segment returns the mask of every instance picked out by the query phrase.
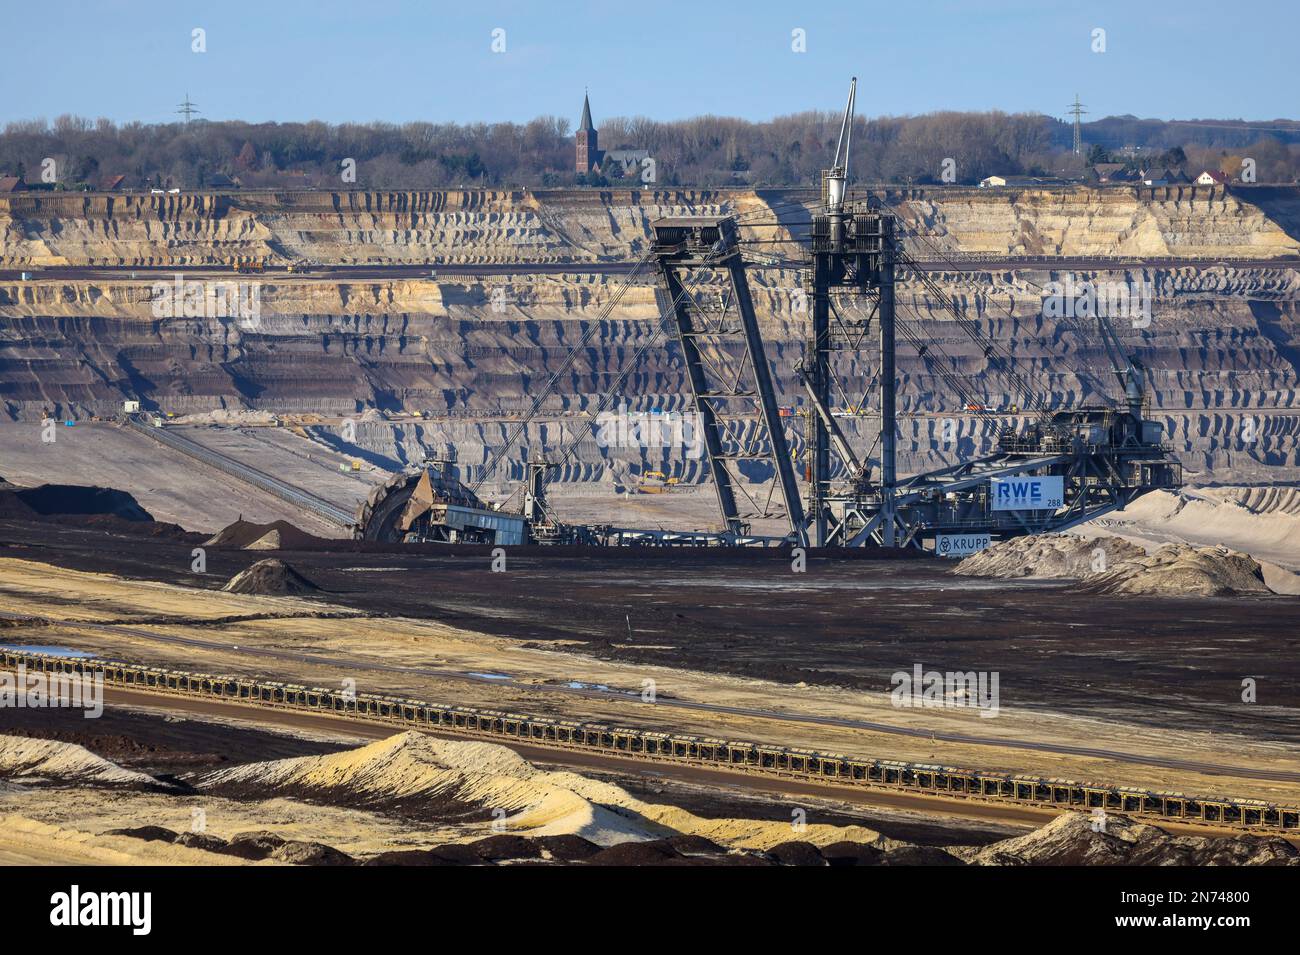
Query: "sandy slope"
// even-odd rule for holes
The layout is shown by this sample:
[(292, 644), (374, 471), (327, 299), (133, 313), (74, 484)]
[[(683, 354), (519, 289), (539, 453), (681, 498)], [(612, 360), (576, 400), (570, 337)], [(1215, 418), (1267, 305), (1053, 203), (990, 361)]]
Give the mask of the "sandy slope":
[[(200, 788), (218, 793), (231, 788), (272, 793), (283, 791), (331, 801), (449, 801), (455, 805), (476, 807), (491, 819), (495, 815), (507, 831), (525, 835), (576, 834), (602, 845), (681, 834), (702, 835), (722, 845), (762, 849), (795, 838), (821, 845), (839, 841), (878, 842), (880, 834), (866, 828), (812, 825), (796, 832), (789, 823), (734, 819), (706, 819), (677, 808), (644, 802), (616, 785), (591, 780), (575, 773), (542, 771), (509, 749), (490, 743), (445, 741), (410, 731), (360, 748), (335, 754), (250, 764), (206, 775), (197, 781)], [(491, 820), (479, 828), (493, 831)]]
[(120, 836), (109, 836), (41, 822), (21, 815), (0, 815), (0, 865), (235, 865), (248, 864), (243, 860), (187, 847)]
[(1077, 532), (1087, 536), (1118, 535), (1150, 547), (1169, 542), (1184, 542), (1199, 545), (1223, 545), (1249, 554), (1264, 566), (1267, 581), (1275, 592), (1300, 594), (1300, 580), (1293, 575), (1300, 570), (1300, 489), (1289, 487), (1220, 487), (1212, 488), (1188, 488), (1178, 492), (1157, 491), (1145, 495), (1125, 510), (1082, 526)]
[(1080, 587), (1088, 593), (1178, 596), (1257, 596), (1270, 594), (1260, 565), (1249, 556), (1220, 546), (1197, 547), (1182, 542), (1161, 544), (1149, 553), (1130, 541), (1113, 538), (1092, 538), (1069, 534), (1044, 534), (1008, 539), (961, 561), (954, 572), (959, 575), (1010, 578), (1035, 577), (1080, 579)]
[[(875, 831), (857, 826), (810, 825), (797, 829), (790, 822), (701, 817), (678, 808), (645, 802), (614, 785), (590, 780), (574, 773), (541, 771), (508, 748), (487, 743), (438, 740), (418, 733), (407, 733), (330, 755), (252, 763), (196, 777), (197, 794), (141, 791), (137, 783), (153, 777), (127, 771), (74, 744), (0, 736), (0, 752), (7, 756), (0, 774), (19, 777), (0, 789), (0, 863), (107, 864), (203, 864), (241, 861), (168, 843), (104, 834), (108, 831), (150, 824), (187, 832), (196, 810), (202, 810), (206, 833), (226, 840), (238, 834), (266, 830), (286, 838), (324, 842), (359, 858), (389, 851), (476, 840), (502, 831), (529, 837), (574, 834), (603, 846), (682, 835), (699, 835), (731, 848), (764, 849), (793, 839), (823, 845), (846, 841), (892, 846)], [(28, 764), (42, 767), (40, 786), (29, 785), (20, 772)]]
[[(815, 825), (798, 828), (789, 823), (729, 818), (706, 819), (681, 809), (644, 802), (617, 786), (570, 773), (541, 771), (507, 748), (489, 743), (443, 741), (412, 732), (329, 755), (252, 763), (200, 776), (198, 795), (171, 794), (111, 785), (137, 777), (73, 744), (53, 742), (39, 746), (52, 785), (0, 784), (0, 864), (125, 865), (246, 864), (243, 859), (144, 837), (108, 834), (108, 830), (153, 825), (184, 831), (183, 819), (199, 807), (208, 818), (204, 833), (224, 840), (240, 832), (324, 842), (358, 858), (394, 851), (473, 841), (501, 831), (529, 837), (575, 834), (605, 846), (684, 835), (703, 837), (728, 849), (767, 850), (784, 843), (866, 843), (889, 854), (899, 850), (903, 864), (926, 864), (914, 848), (858, 826)], [(1134, 864), (1300, 864), (1300, 852), (1279, 838), (1177, 836), (1115, 814), (1067, 814), (1032, 832), (980, 847), (956, 848), (953, 855), (977, 865)], [(481, 810), (473, 821), (412, 823), (409, 817), (428, 805), (462, 818), (466, 807)], [(3, 737), (3, 752), (21, 752), (25, 740)], [(500, 825), (482, 818), (489, 810), (508, 810)], [(90, 792), (79, 784), (95, 775), (104, 784)], [(242, 790), (237, 800), (213, 794)], [(385, 808), (360, 808), (378, 800)]]
[(45, 778), (99, 784), (160, 786), (159, 781), (146, 774), (128, 770), (100, 757), (79, 745), (55, 741), (8, 736), (0, 736), (0, 776), (21, 779)]

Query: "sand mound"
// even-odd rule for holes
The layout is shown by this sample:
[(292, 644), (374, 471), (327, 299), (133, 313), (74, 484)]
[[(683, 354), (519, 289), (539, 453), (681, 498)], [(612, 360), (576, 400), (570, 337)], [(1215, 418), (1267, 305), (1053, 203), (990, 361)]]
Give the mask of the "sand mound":
[(315, 593), (321, 589), (280, 559), (269, 558), (257, 562), (234, 576), (221, 590), (225, 592), (262, 595), (287, 595)]
[(485, 775), (527, 776), (532, 766), (511, 750), (494, 744), (441, 740), (411, 731), (355, 749), (331, 754), (248, 764), (219, 771), (201, 777), (199, 784), (206, 788), (232, 784), (255, 784), (271, 788), (294, 786), (335, 790), (348, 790), (361, 794), (403, 798), (435, 792), (461, 777), (455, 773), (462, 767), (475, 767)]
[(661, 835), (654, 827), (635, 824), (562, 788), (549, 784), (541, 772), (511, 750), (495, 744), (439, 740), (416, 732), (407, 732), (360, 748), (317, 757), (305, 757), (245, 765), (206, 775), (197, 780), (198, 787), (222, 793), (293, 795), (332, 802), (404, 810), (413, 815), (493, 821), (504, 810), (508, 829), (539, 835), (576, 834), (601, 845)]
[(959, 575), (1007, 578), (1052, 578), (1081, 579), (1127, 560), (1146, 556), (1144, 548), (1120, 538), (1089, 539), (1069, 534), (1045, 534), (1014, 538), (996, 544), (961, 561), (953, 571)]
[(265, 524), (250, 522), (240, 519), (229, 525), (207, 540), (207, 545), (246, 549), (307, 549), (328, 544), (325, 540), (312, 535), (283, 520)]
[[(388, 808), (409, 815), (490, 823), (499, 816), (510, 833), (535, 837), (577, 835), (601, 846), (695, 834), (727, 847), (764, 849), (790, 840), (794, 831), (789, 823), (736, 819), (704, 819), (679, 808), (643, 802), (616, 785), (595, 781), (574, 773), (541, 771), (509, 748), (491, 743), (445, 741), (411, 731), (360, 748), (334, 754), (245, 765), (200, 776), (194, 784), (219, 794), (298, 796), (338, 803)], [(798, 839), (818, 844), (879, 841), (879, 834), (866, 828), (810, 825), (796, 833)]]
[(1080, 589), (1087, 593), (1189, 596), (1234, 596), (1270, 593), (1260, 564), (1249, 556), (1221, 547), (1196, 547), (1186, 544), (1165, 544), (1149, 555), (1143, 547), (1119, 537), (1088, 538), (1065, 534), (1025, 536), (1001, 542), (960, 562), (953, 572), (961, 575), (1009, 578), (1064, 578), (1081, 580)]
[(1300, 865), (1300, 851), (1281, 838), (1243, 835), (1230, 837), (1174, 836), (1157, 827), (1136, 822), (1126, 817), (1112, 814), (1069, 813), (1026, 835), (996, 842), (976, 850), (953, 850), (972, 864), (988, 865)]
[(162, 786), (153, 776), (126, 769), (100, 757), (79, 745), (58, 741), (9, 736), (0, 736), (0, 776), (18, 779), (37, 779), (85, 784)]
[(1178, 541), (1200, 545), (1221, 544), (1294, 570), (1300, 570), (1300, 491), (1293, 487), (1219, 487), (1215, 488), (1186, 488), (1177, 492), (1157, 491), (1145, 494), (1122, 511), (1099, 519), (1084, 527), (1124, 535), (1152, 545)]
[(1154, 553), (1125, 561), (1108, 572), (1091, 576), (1082, 583), (1081, 589), (1088, 593), (1111, 594), (1229, 596), (1272, 593), (1265, 583), (1260, 565), (1248, 555), (1235, 552), (1223, 547), (1196, 547), (1186, 544), (1167, 544)]
[(1270, 562), (1261, 560), (1260, 565), (1264, 582), (1270, 591), (1277, 595), (1300, 596), (1300, 574), (1286, 568)]
[(279, 530), (272, 530), (262, 537), (248, 544), (242, 549), (249, 550), (279, 550), (283, 548), (282, 539)]

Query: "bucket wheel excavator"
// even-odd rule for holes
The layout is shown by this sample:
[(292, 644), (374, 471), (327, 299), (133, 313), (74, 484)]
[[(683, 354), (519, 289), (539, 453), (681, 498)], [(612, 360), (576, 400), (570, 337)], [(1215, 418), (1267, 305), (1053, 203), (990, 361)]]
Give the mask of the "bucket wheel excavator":
[[(1004, 345), (988, 337), (903, 248), (901, 220), (879, 196), (850, 197), (848, 186), (857, 79), (852, 80), (832, 164), (821, 176), (820, 201), (812, 204), (811, 236), (802, 274), (810, 328), (793, 387), (808, 399), (805, 486), (798, 484), (781, 408), (746, 275), (741, 225), (753, 225), (752, 215), (671, 217), (652, 222), (652, 246), (614, 289), (597, 322), (592, 322), (488, 461), (477, 483), (467, 488), (440, 466), (398, 476), (374, 491), (358, 510), (356, 535), (361, 539), (712, 546), (792, 544), (820, 547), (910, 548), (954, 556), (980, 549), (998, 538), (1065, 529), (1120, 508), (1151, 489), (1179, 487), (1182, 473), (1163, 441), (1162, 426), (1146, 417), (1145, 368), (1123, 348), (1107, 317), (1098, 314), (1099, 333), (1124, 394), (1116, 406), (1047, 409)], [(716, 532), (647, 530), (559, 523), (545, 501), (546, 461), (529, 462), (519, 511), (486, 505), (478, 494), (631, 287), (653, 268), (660, 318), (654, 333), (588, 410), (593, 420), (619, 395), (643, 352), (675, 332), (722, 519)], [(956, 408), (996, 424), (997, 448), (983, 455), (905, 478), (897, 475), (897, 351), (900, 337), (944, 383)], [(918, 318), (900, 314), (894, 293), (901, 267), (976, 345), (991, 375), (1002, 375), (1017, 410), (999, 422), (938, 340), (925, 335)], [(860, 412), (873, 403), (878, 435), (871, 449), (855, 449), (831, 409), (839, 401)], [(874, 386), (837, 374), (836, 365), (846, 356), (875, 367)], [(781, 535), (751, 533), (752, 520), (783, 523)], [(564, 461), (591, 432), (580, 426), (558, 457)]]

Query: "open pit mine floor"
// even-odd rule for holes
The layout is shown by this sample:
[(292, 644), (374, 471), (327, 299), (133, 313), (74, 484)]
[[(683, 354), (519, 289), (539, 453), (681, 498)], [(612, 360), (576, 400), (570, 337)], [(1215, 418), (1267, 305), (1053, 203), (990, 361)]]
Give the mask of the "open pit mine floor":
[[(0, 602), (7, 646), (57, 645), (131, 663), (324, 687), (354, 684), (358, 692), (862, 756), (1300, 805), (1295, 604), (1286, 598), (1237, 600), (1078, 597), (1061, 584), (968, 580), (931, 561), (811, 561), (807, 574), (793, 574), (784, 558), (719, 554), (563, 556), (524, 551), (509, 556), (506, 573), (492, 573), (487, 554), (425, 553), (351, 545), (276, 554), (321, 589), (317, 597), (279, 597), (224, 593), (215, 588), (268, 553), (207, 548), (207, 574), (191, 571), (193, 537), (170, 539), (59, 524), (10, 522), (0, 552)], [(889, 695), (891, 674), (923, 669), (998, 672), (1001, 695), (996, 719), (971, 708), (893, 707)], [(1264, 672), (1257, 704), (1240, 703), (1241, 678)], [(658, 703), (640, 701), (652, 680)]]

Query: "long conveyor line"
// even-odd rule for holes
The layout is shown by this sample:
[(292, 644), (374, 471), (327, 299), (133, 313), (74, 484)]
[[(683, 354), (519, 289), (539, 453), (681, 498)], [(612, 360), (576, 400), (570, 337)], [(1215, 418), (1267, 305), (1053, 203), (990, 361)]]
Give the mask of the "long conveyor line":
[(1054, 809), (1111, 811), (1155, 820), (1275, 833), (1300, 832), (1300, 808), (1225, 796), (1197, 796), (1129, 787), (837, 754), (744, 741), (727, 740), (586, 721), (567, 720), (324, 688), (148, 667), (95, 658), (73, 658), (0, 647), (0, 669), (78, 676), (101, 674), (106, 685), (300, 711), (323, 711), (339, 716), (478, 737), (652, 761), (680, 763), (751, 774)]
[(128, 416), (126, 420), (127, 426), (179, 452), (235, 477), (287, 502), (313, 512), (331, 523), (344, 527), (351, 526), (353, 515), (347, 510), (242, 462), (202, 445), (167, 428), (155, 428)]

